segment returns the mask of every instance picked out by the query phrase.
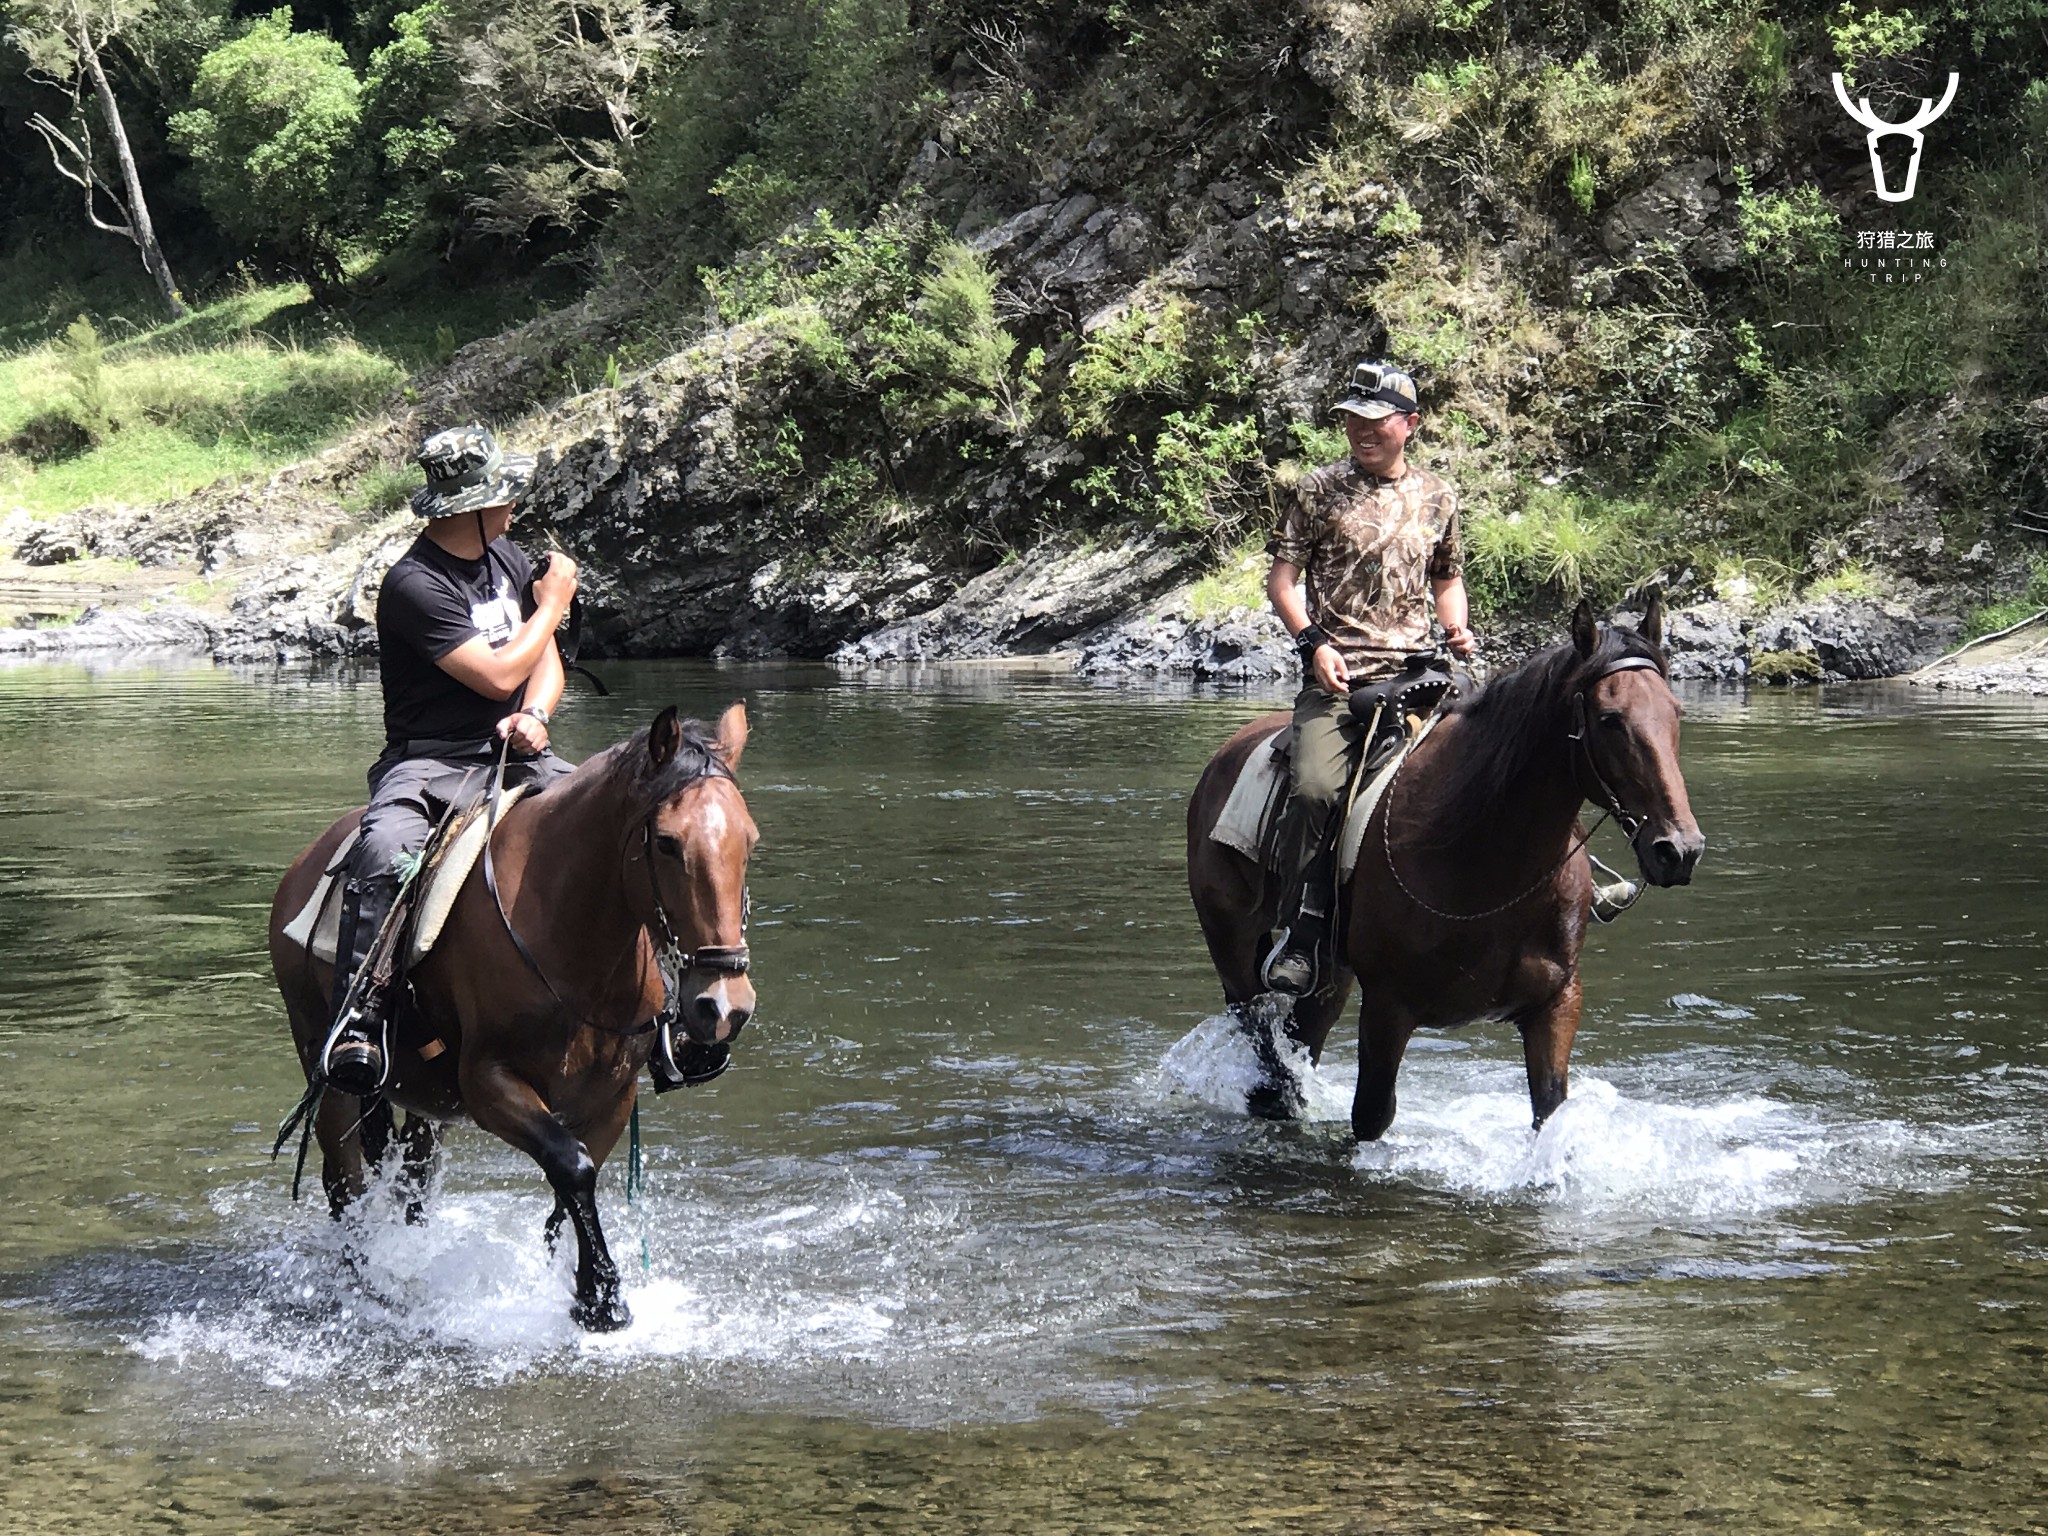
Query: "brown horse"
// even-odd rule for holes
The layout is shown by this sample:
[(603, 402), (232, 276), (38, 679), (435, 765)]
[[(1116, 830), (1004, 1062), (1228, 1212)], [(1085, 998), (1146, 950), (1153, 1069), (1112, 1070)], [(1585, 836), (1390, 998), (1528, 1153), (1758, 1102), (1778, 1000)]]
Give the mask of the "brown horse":
[[(1413, 1031), (1510, 1018), (1522, 1036), (1531, 1106), (1537, 1128), (1567, 1096), (1568, 1060), (1582, 1005), (1577, 962), (1590, 910), (1591, 881), (1579, 811), (1586, 800), (1615, 816), (1629, 834), (1643, 875), (1659, 887), (1688, 883), (1705, 843), (1690, 811), (1678, 764), (1679, 706), (1666, 681), (1659, 597), (1653, 593), (1639, 631), (1596, 625), (1586, 602), (1573, 614), (1570, 643), (1553, 647), (1454, 705), (1405, 762), (1367, 827), (1340, 911), (1337, 967), (1319, 992), (1296, 1001), (1286, 1032), (1316, 1061), (1357, 977), (1362, 979), (1360, 1066), (1351, 1117), (1357, 1139), (1376, 1140), (1394, 1119), (1396, 1074)], [(1232, 1011), (1247, 1022), (1271, 1078), (1278, 1063), (1269, 1037), (1248, 1018), (1265, 937), (1278, 921), (1275, 890), (1254, 861), (1208, 836), (1250, 751), (1290, 718), (1273, 713), (1243, 728), (1209, 763), (1189, 804), (1188, 879), (1201, 926)], [(1291, 1113), (1287, 1091), (1275, 1080), (1253, 1095), (1254, 1113)]]
[[(463, 1115), (536, 1159), (557, 1197), (545, 1231), (551, 1247), (566, 1216), (579, 1243), (574, 1318), (589, 1329), (616, 1329), (631, 1321), (595, 1207), (596, 1175), (629, 1120), (666, 994), (659, 960), (667, 947), (678, 955), (681, 1027), (700, 1044), (727, 1041), (755, 1009), (744, 940), (747, 860), (759, 836), (733, 777), (749, 733), (744, 708), (735, 703), (711, 733), (666, 708), (648, 729), (594, 757), (545, 791), (507, 808), (490, 841), (496, 899), (478, 861), (455, 899), (438, 942), (408, 976), (411, 999), (392, 1026), (391, 1079), (376, 1100), (328, 1091), (314, 1118), (330, 1205), (336, 1216), (364, 1190), (365, 1165), (380, 1160), (391, 1133), (390, 1105), (408, 1111), (403, 1145), (408, 1171), (417, 1176), (437, 1144), (436, 1124)], [(338, 820), (290, 867), (273, 900), (269, 948), (301, 1061), (310, 1081), (327, 1035), (331, 969), (283, 934), (361, 811)]]

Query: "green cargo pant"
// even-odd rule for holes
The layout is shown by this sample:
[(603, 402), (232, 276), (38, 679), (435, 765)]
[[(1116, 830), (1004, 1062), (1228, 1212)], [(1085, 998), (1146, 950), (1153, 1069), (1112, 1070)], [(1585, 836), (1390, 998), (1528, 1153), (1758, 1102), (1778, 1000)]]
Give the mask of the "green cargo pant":
[(1278, 867), (1288, 896), (1281, 908), (1281, 922), (1289, 922), (1304, 900), (1311, 910), (1326, 917), (1330, 911), (1327, 892), (1300, 892), (1299, 883), (1315, 856), (1334, 841), (1342, 798), (1363, 747), (1367, 727), (1353, 716), (1346, 697), (1333, 696), (1311, 681), (1303, 687), (1294, 705), (1291, 768), (1292, 796), (1284, 812), (1277, 836)]

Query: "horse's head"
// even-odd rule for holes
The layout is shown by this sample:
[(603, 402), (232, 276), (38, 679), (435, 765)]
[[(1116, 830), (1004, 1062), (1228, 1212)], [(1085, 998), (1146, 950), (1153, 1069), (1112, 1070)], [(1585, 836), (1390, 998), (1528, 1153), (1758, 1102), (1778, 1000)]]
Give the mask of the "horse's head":
[(1706, 842), (1691, 813), (1678, 761), (1680, 705), (1667, 683), (1662, 645), (1661, 593), (1653, 588), (1640, 627), (1635, 631), (1596, 625), (1590, 605), (1582, 599), (1572, 617), (1571, 633), (1579, 663), (1572, 680), (1574, 767), (1589, 800), (1615, 815), (1630, 837), (1644, 878), (1659, 886), (1688, 884)]
[(679, 722), (675, 707), (666, 708), (654, 721), (646, 737), (652, 805), (645, 824), (645, 853), (654, 895), (654, 934), (683, 955), (680, 996), (674, 999), (688, 1037), (704, 1045), (730, 1040), (750, 1020), (756, 1007), (745, 935), (748, 899), (746, 866), (759, 835), (733, 776), (747, 740), (748, 724), (743, 704), (735, 703), (722, 714), (712, 737), (694, 722)]

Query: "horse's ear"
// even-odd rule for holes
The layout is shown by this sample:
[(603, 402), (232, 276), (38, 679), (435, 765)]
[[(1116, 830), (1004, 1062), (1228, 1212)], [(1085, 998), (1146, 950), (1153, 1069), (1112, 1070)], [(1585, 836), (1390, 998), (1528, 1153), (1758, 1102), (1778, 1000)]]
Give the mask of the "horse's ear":
[(663, 710), (655, 719), (650, 728), (648, 741), (651, 760), (655, 771), (664, 770), (674, 758), (681, 744), (682, 734), (676, 707), (672, 705)]
[(1649, 589), (1643, 617), (1638, 626), (1638, 633), (1653, 646), (1661, 650), (1663, 645), (1663, 611), (1661, 586), (1652, 585)]
[(1598, 645), (1598, 631), (1589, 599), (1582, 597), (1573, 612), (1570, 625), (1571, 638), (1581, 659), (1589, 659)]
[(728, 769), (736, 769), (738, 765), (749, 735), (749, 725), (743, 701), (735, 701), (719, 718), (716, 735), (716, 753)]

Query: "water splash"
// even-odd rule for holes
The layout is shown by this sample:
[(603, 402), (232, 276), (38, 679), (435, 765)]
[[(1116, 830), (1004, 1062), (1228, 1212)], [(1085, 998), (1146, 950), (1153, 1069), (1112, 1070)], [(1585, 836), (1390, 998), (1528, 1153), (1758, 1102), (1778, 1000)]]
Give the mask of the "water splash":
[(1206, 1018), (1168, 1051), (1147, 1086), (1151, 1097), (1189, 1099), (1234, 1114), (1246, 1113), (1247, 1097), (1271, 1079), (1252, 1029), (1267, 1030), (1272, 1054), (1301, 1100), (1301, 1118), (1312, 1122), (1349, 1121), (1353, 1083), (1312, 1064), (1307, 1051), (1284, 1034), (1288, 1001), (1267, 993), (1251, 1005), (1255, 1012), (1248, 1023), (1227, 1012)]
[(1408, 1180), (1483, 1199), (1535, 1199), (1558, 1212), (1639, 1222), (1760, 1216), (1856, 1197), (1876, 1188), (1924, 1187), (1942, 1147), (1934, 1134), (1894, 1121), (1842, 1122), (1798, 1105), (1755, 1094), (1699, 1104), (1626, 1094), (1603, 1078), (1579, 1073), (1567, 1101), (1535, 1135), (1521, 1072), (1507, 1063), (1464, 1062), (1413, 1064), (1403, 1077), (1399, 1114), (1383, 1140), (1359, 1147), (1353, 1164), (1369, 1177)]

